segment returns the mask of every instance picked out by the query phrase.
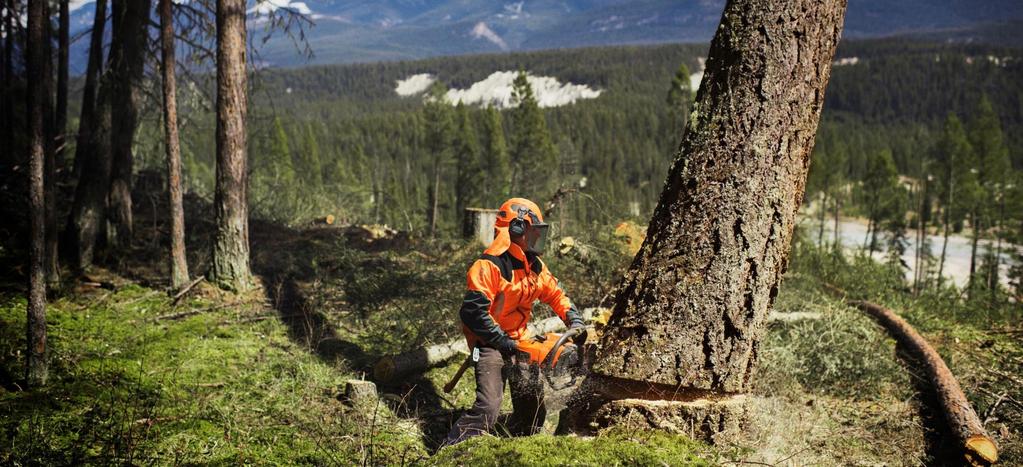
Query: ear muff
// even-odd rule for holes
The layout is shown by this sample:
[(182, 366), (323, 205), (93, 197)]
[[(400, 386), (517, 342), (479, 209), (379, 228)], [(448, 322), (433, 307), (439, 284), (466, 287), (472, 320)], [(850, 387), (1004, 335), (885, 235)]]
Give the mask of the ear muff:
[(526, 222), (520, 217), (510, 221), (509, 226), (509, 234), (514, 237), (521, 236), (525, 234), (527, 226)]

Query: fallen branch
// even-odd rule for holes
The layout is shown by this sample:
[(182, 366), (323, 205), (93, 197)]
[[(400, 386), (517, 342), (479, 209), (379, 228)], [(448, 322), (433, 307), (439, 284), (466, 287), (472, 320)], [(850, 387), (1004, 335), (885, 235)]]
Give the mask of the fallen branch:
[(860, 300), (850, 300), (849, 304), (869, 314), (883, 326), (901, 343), (920, 359), (935, 391), (949, 427), (962, 444), (966, 460), (974, 465), (985, 465), (996, 462), (998, 458), (997, 446), (987, 434), (980, 419), (966, 397), (956, 379), (940, 356), (913, 327), (890, 310), (878, 304)]
[[(469, 352), (465, 339), (461, 337), (448, 342), (419, 348), (398, 354), (382, 357), (374, 366), (374, 380), (378, 382), (387, 382), (409, 373), (439, 366), (457, 355), (465, 355)], [(564, 325), (560, 318), (556, 316), (530, 324), (529, 329), (533, 335), (544, 334), (564, 329)], [(584, 319), (588, 319), (590, 310), (583, 310)]]
[(206, 278), (202, 275), (201, 275), (184, 287), (175, 294), (172, 299), (172, 306), (177, 305), (180, 300), (194, 287)]

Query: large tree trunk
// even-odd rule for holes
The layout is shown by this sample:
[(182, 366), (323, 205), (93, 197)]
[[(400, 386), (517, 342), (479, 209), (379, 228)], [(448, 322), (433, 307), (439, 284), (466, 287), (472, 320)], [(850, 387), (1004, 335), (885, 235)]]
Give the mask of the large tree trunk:
[(27, 317), (27, 336), (26, 383), (32, 387), (44, 385), (47, 378), (45, 310), (46, 304), (46, 293), (44, 257), (45, 253), (44, 210), (44, 185), (45, 119), (49, 116), (44, 114), (47, 88), (44, 76), (46, 68), (45, 62), (46, 34), (48, 20), (44, 0), (31, 0), (28, 4), (27, 76), (28, 92), (26, 107), (29, 130), (30, 169), (29, 173), (30, 231), (30, 265)]
[(116, 28), (118, 49), (112, 65), (115, 76), (112, 98), (111, 141), (113, 162), (108, 197), (108, 215), (110, 223), (107, 230), (108, 242), (111, 247), (123, 247), (130, 244), (132, 235), (132, 203), (131, 194), (133, 163), (132, 145), (137, 125), (141, 81), (143, 77), (145, 53), (147, 48), (151, 0), (114, 0), (114, 10), (117, 15), (122, 8)]
[(212, 259), (211, 280), (228, 289), (237, 290), (248, 288), (250, 283), (247, 201), (247, 165), (245, 120), (247, 111), (247, 99), (245, 5), (245, 0), (217, 0), (217, 122), (216, 134), (217, 156), (215, 198), (214, 202), (216, 230)]
[(168, 177), (168, 188), (171, 224), (170, 273), (170, 281), (172, 289), (176, 290), (186, 285), (189, 281), (188, 269), (185, 254), (183, 197), (181, 183), (181, 165), (176, 106), (176, 85), (175, 68), (176, 64), (172, 7), (171, 0), (159, 0), (159, 10), (161, 31), (165, 142)]
[[(120, 14), (115, 10), (112, 16), (113, 30), (110, 56), (108, 58), (107, 71), (98, 77), (97, 90), (94, 101), (88, 98), (90, 90), (88, 80), (83, 98), (83, 107), (76, 154), (76, 170), (80, 170), (70, 217), (66, 228), (69, 246), (69, 254), (72, 266), (79, 273), (90, 267), (94, 261), (98, 242), (106, 222), (107, 199), (112, 164), (110, 143), (111, 123), (112, 63), (117, 59), (118, 49)], [(89, 67), (98, 70), (102, 54), (102, 34), (106, 5), (104, 0), (98, 0), (90, 53)], [(94, 107), (88, 108), (91, 101)]]
[(780, 278), (786, 267), (796, 212), (802, 201), (812, 147), (846, 7), (846, 0), (731, 0), (726, 7), (712, 45), (696, 105), (697, 116), (690, 122), (649, 227), (649, 232), (616, 295), (613, 315), (602, 338), (593, 368), (596, 381), (613, 381), (617, 394), (734, 394), (749, 391), (769, 310), (777, 294)]
[(95, 150), (95, 143), (93, 139), (93, 130), (95, 126), (97, 99), (96, 93), (103, 60), (103, 38), (106, 20), (106, 0), (96, 0), (94, 20), (90, 38), (90, 47), (85, 80), (75, 153), (73, 174), (75, 179), (80, 179), (84, 164), (92, 158), (92, 154)]

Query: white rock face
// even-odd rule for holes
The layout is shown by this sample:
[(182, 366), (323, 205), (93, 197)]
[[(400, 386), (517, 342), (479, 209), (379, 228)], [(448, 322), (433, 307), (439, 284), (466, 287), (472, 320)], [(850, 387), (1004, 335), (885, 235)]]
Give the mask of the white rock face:
[(433, 75), (426, 73), (413, 75), (403, 80), (398, 80), (395, 92), (402, 97), (406, 97), (420, 94), (426, 91), (433, 83), (436, 79)]
[[(455, 105), (460, 102), (467, 105), (492, 106), (501, 109), (514, 107), (512, 100), (512, 84), (518, 73), (511, 71), (500, 71), (493, 73), (485, 79), (473, 84), (469, 89), (450, 89), (445, 97), (450, 104)], [(580, 99), (591, 99), (601, 96), (602, 90), (593, 90), (588, 86), (562, 82), (552, 77), (539, 77), (526, 74), (540, 108), (564, 106), (575, 102)], [(405, 97), (424, 93), (436, 79), (432, 74), (417, 74), (397, 82), (396, 93)]]

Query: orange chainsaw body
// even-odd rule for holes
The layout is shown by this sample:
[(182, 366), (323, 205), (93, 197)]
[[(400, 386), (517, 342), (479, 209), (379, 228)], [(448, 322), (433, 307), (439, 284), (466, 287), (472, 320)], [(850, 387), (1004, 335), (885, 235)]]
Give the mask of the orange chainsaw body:
[[(522, 353), (528, 355), (529, 363), (535, 365), (540, 365), (548, 355), (558, 340), (562, 335), (558, 333), (548, 333), (543, 335), (535, 336), (531, 338), (518, 341), (518, 350)], [(557, 351), (552, 360), (550, 365), (555, 366), (562, 353), (572, 344), (566, 344), (557, 349)]]

